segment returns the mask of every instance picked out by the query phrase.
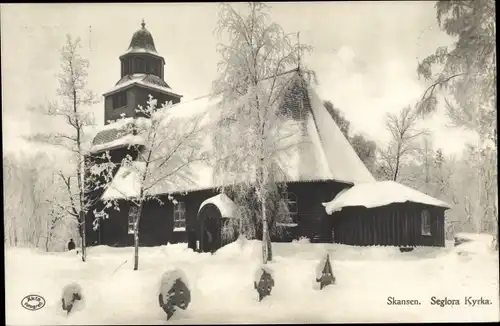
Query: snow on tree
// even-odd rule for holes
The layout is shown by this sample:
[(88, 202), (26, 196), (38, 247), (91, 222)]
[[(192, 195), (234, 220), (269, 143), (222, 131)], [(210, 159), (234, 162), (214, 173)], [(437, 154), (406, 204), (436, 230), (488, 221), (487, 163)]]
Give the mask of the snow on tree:
[[(221, 38), (226, 37), (227, 42), (218, 46), (218, 51), (222, 58), (219, 63), (220, 75), (213, 85), (213, 93), (221, 97), (220, 107), (224, 116), (214, 137), (216, 157), (214, 176), (222, 191), (228, 193), (238, 206), (237, 218), (228, 222), (237, 224), (224, 230), (233, 230), (250, 238), (257, 236), (262, 224), (263, 254), (264, 263), (272, 259), (272, 255), (269, 228), (276, 229), (276, 221), (289, 218), (282, 197), (285, 186), (276, 182), (281, 171), (276, 161), (278, 155), (292, 149), (294, 145), (292, 139), (298, 132), (297, 125), (286, 119), (280, 110), (284, 92), (290, 84), (290, 80), (280, 77), (285, 73), (300, 66), (300, 56), (311, 48), (298, 42), (292, 35), (286, 34), (279, 25), (269, 20), (268, 6), (262, 3), (253, 2), (245, 5), (239, 4), (244, 7), (245, 13), (237, 11), (236, 5), (220, 4), (218, 25), (216, 31)], [(301, 67), (298, 71), (306, 78), (314, 77), (313, 73)]]
[(352, 136), (350, 134), (350, 122), (344, 117), (339, 109), (335, 107), (331, 101), (325, 101), (324, 104), (325, 107), (339, 127), (343, 134), (349, 142), (359, 157), (367, 168), (372, 174), (376, 174), (376, 160), (377, 146), (375, 142), (366, 138), (363, 134), (357, 133)]
[(426, 134), (426, 130), (417, 127), (418, 117), (415, 111), (408, 105), (397, 114), (387, 113), (386, 128), (391, 133), (391, 139), (385, 149), (379, 151), (379, 166), (380, 172), (386, 179), (396, 181), (397, 182), (402, 165), (406, 164), (410, 158), (414, 155), (418, 148), (417, 140), (421, 136)]
[[(497, 169), (497, 116), (496, 111), (497, 105), (496, 82), (496, 39), (495, 4), (494, 0), (477, 1), (470, 0), (466, 1), (437, 1), (436, 5), (437, 21), (444, 32), (457, 40), (452, 46), (443, 46), (420, 62), (417, 71), (419, 75), (431, 83), (423, 95), (417, 110), (425, 116), (439, 109), (439, 102), (444, 102), (445, 111), (450, 121), (452, 126), (476, 132), (479, 137), (476, 146), (479, 172), (474, 180), (476, 189), (485, 189), (482, 194), (476, 196), (479, 201), (478, 205), (485, 208), (485, 213), (478, 213), (486, 220), (498, 220), (498, 190), (495, 177)], [(496, 226), (492, 231), (496, 236), (498, 231)], [(438, 95), (442, 95), (444, 101), (439, 101)]]
[(84, 162), (87, 149), (86, 144), (88, 140), (87, 132), (94, 123), (93, 115), (88, 109), (92, 104), (97, 103), (96, 96), (90, 91), (86, 89), (89, 61), (79, 55), (80, 39), (73, 40), (68, 34), (66, 43), (60, 51), (61, 57), (61, 72), (59, 76), (58, 101), (54, 101), (45, 106), (41, 106), (35, 109), (41, 112), (61, 121), (61, 128), (56, 131), (39, 133), (29, 138), (31, 141), (49, 144), (63, 148), (69, 154), (70, 171), (62, 171), (58, 174), (63, 182), (63, 186), (67, 194), (67, 200), (60, 202), (55, 200), (52, 204), (60, 206), (78, 221), (78, 227), (82, 249), (82, 260), (86, 261), (85, 216), (92, 203), (86, 202), (85, 195), (88, 191), (85, 186), (84, 179)]
[(350, 121), (347, 120), (342, 114), (339, 109), (335, 107), (331, 101), (325, 101), (324, 104), (325, 107), (335, 121), (346, 138), (349, 139), (350, 137), (349, 130), (350, 132)]
[[(94, 209), (95, 220), (94, 225), (98, 227), (100, 220), (109, 216), (109, 209), (119, 210), (119, 199), (128, 199), (131, 203), (131, 212), (134, 216), (134, 270), (138, 270), (139, 262), (139, 249), (140, 221), (145, 203), (155, 201), (163, 206), (164, 200), (158, 195), (166, 193), (161, 189), (169, 189), (174, 192), (177, 184), (194, 183), (193, 176), (194, 163), (208, 161), (205, 145), (206, 132), (211, 125), (205, 123), (206, 113), (202, 113), (188, 119), (176, 116), (172, 111), (172, 102), (165, 103), (159, 108), (156, 100), (150, 95), (146, 107), (139, 105), (136, 110), (138, 118), (134, 119), (132, 123), (124, 125), (121, 132), (126, 135), (133, 134), (143, 139), (142, 146), (132, 145), (128, 149), (138, 149), (130, 152), (137, 155), (128, 154), (121, 162), (112, 162), (109, 150), (97, 156), (101, 161), (90, 166), (91, 174), (102, 179), (101, 183), (106, 189), (101, 199), (102, 203), (102, 209)], [(119, 166), (126, 175), (121, 176), (131, 181), (124, 184), (117, 184), (115, 172)], [(172, 201), (174, 205), (178, 203), (172, 195), (168, 195), (168, 200)]]
[(365, 136), (358, 133), (351, 137), (350, 137), (349, 141), (353, 148), (369, 171), (373, 174), (376, 174), (376, 159), (377, 147), (376, 143)]
[(46, 153), (40, 152), (33, 154), (5, 152), (4, 157), (4, 218), (4, 241), (6, 245), (17, 246), (25, 246), (45, 249), (47, 251), (60, 250), (65, 247), (58, 242), (65, 241), (73, 235), (66, 232), (65, 226), (71, 224), (67, 214), (52, 202), (59, 200), (66, 194), (62, 192), (58, 181), (55, 177), (54, 162)]

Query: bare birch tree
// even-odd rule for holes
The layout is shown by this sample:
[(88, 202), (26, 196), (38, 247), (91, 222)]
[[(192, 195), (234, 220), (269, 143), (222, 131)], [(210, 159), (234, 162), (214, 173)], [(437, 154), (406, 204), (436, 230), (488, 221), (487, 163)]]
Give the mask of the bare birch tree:
[(60, 207), (78, 221), (78, 228), (81, 239), (82, 253), (82, 261), (86, 261), (85, 217), (92, 204), (85, 201), (85, 194), (89, 190), (85, 189), (84, 176), (84, 162), (87, 151), (86, 144), (86, 132), (89, 127), (94, 125), (93, 115), (85, 109), (97, 102), (96, 97), (92, 92), (86, 89), (89, 62), (79, 54), (80, 38), (73, 40), (68, 34), (66, 43), (60, 51), (61, 59), (61, 72), (58, 76), (59, 86), (57, 93), (59, 99), (50, 103), (46, 106), (42, 106), (35, 109), (64, 123), (58, 131), (40, 133), (30, 138), (32, 141), (45, 143), (60, 147), (68, 153), (72, 167), (71, 172), (62, 171), (58, 174), (63, 182), (67, 195), (67, 201), (53, 201), (52, 204)]
[(60, 211), (57, 220), (52, 222), (53, 215), (51, 211), (58, 211), (57, 207), (51, 203), (55, 200), (60, 200), (65, 194), (61, 192), (53, 177), (53, 169), (54, 163), (43, 151), (35, 154), (17, 154), (5, 153), (4, 160), (4, 227), (5, 231), (4, 238), (6, 244), (14, 246), (20, 245), (38, 248), (44, 248), (48, 251), (55, 249), (51, 244), (51, 240), (56, 238), (55, 232), (57, 227), (64, 225), (68, 216)]
[[(119, 199), (128, 199), (133, 207), (134, 229), (134, 270), (138, 270), (139, 264), (139, 250), (140, 222), (146, 202), (155, 201), (161, 205), (165, 203), (160, 195), (164, 195), (176, 205), (177, 201), (167, 192), (173, 192), (183, 186), (195, 185), (196, 171), (196, 163), (202, 163), (207, 162), (207, 152), (204, 146), (205, 132), (210, 128), (210, 124), (206, 123), (206, 114), (202, 113), (188, 118), (176, 117), (170, 109), (171, 103), (164, 103), (161, 108), (157, 106), (157, 100), (150, 97), (146, 107), (140, 106), (136, 109), (138, 117), (130, 124), (126, 124), (121, 132), (125, 135), (132, 134), (139, 136), (143, 139), (142, 144), (138, 149), (136, 160), (130, 153), (120, 163), (112, 162), (109, 151), (99, 155), (102, 162), (90, 166), (91, 173), (105, 179), (104, 186), (106, 190), (102, 199), (105, 209), (93, 211), (96, 218), (94, 223), (97, 228), (101, 219), (109, 217), (109, 209), (119, 209)], [(113, 183), (115, 167), (127, 168), (129, 174), (133, 175), (137, 184), (123, 188)]]
[[(219, 63), (220, 76), (213, 84), (213, 92), (221, 97), (221, 108), (227, 118), (215, 136), (216, 152), (218, 156), (215, 172), (218, 185), (229, 185), (239, 209), (238, 227), (240, 235), (254, 236), (258, 224), (262, 225), (263, 251), (263, 262), (267, 263), (272, 257), (269, 227), (280, 214), (284, 206), (278, 201), (284, 189), (277, 186), (280, 172), (276, 161), (279, 154), (292, 147), (290, 141), (286, 146), (282, 140), (293, 136), (297, 131), (289, 124), (285, 123), (285, 117), (280, 112), (280, 102), (290, 81), (279, 77), (290, 70), (300, 66), (300, 56), (311, 47), (298, 43), (295, 34), (286, 34), (278, 24), (270, 22), (267, 4), (253, 2), (243, 5), (245, 13), (239, 12), (230, 4), (220, 4), (218, 25), (216, 31), (221, 38), (226, 37), (228, 42), (217, 46), (222, 59)], [(305, 69), (298, 70), (306, 79), (314, 75)], [(225, 186), (221, 186), (222, 191), (226, 191)]]
[(419, 137), (426, 134), (426, 130), (417, 127), (418, 117), (414, 110), (409, 106), (403, 109), (397, 114), (387, 114), (386, 129), (391, 133), (391, 139), (387, 147), (379, 152), (379, 167), (385, 178), (395, 181), (399, 180), (398, 179), (401, 167), (418, 149), (418, 145), (417, 141)]

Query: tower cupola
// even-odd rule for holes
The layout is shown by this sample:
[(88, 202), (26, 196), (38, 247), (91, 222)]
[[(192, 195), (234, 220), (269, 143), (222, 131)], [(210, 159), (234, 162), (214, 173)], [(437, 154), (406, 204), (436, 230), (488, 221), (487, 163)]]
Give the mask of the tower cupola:
[(121, 64), (121, 74), (120, 78), (113, 88), (104, 94), (105, 100), (105, 125), (109, 121), (118, 119), (122, 116), (129, 117), (138, 117), (136, 110), (139, 105), (146, 106), (150, 94), (161, 103), (170, 102), (178, 104), (183, 96), (173, 91), (164, 79), (164, 69), (165, 61), (163, 57), (157, 52), (152, 34), (146, 27), (144, 20), (142, 20), (141, 27), (133, 34), (127, 51), (119, 57)]
[(154, 54), (159, 56), (156, 50), (153, 38), (151, 33), (146, 29), (144, 19), (141, 24), (142, 28), (138, 30), (133, 34), (127, 53), (149, 53)]
[(131, 39), (130, 44), (126, 52), (120, 57), (121, 63), (121, 77), (137, 74), (148, 74), (156, 76), (163, 80), (164, 76), (164, 69), (165, 61), (163, 57), (159, 55), (156, 49), (153, 37), (149, 30), (147, 29), (144, 21), (142, 19), (141, 28), (134, 33)]

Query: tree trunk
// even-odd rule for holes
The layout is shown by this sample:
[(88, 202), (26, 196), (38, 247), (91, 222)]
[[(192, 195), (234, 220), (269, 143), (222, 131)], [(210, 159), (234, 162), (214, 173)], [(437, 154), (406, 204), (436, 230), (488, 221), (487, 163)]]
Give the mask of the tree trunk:
[(139, 256), (139, 241), (138, 228), (136, 227), (134, 231), (134, 270), (138, 270)]
[(17, 229), (16, 225), (14, 228), (14, 246), (16, 246), (17, 248), (18, 244)]
[(81, 230), (81, 235), (82, 243), (81, 245), (82, 249), (82, 261), (85, 262), (86, 260), (86, 245), (85, 226), (86, 228), (85, 221), (85, 215), (83, 211), (81, 209), (80, 211)]
[(395, 173), (394, 171), (393, 181), (397, 181), (397, 178), (399, 170), (399, 153), (396, 161)]
[(263, 259), (263, 264), (266, 264), (268, 260), (268, 254), (269, 256), (268, 249), (269, 249), (268, 242), (268, 230), (266, 214), (266, 205), (265, 200), (262, 200), (261, 203), (262, 214), (263, 232), (262, 239), (263, 253), (262, 251)]
[(50, 233), (48, 233), (46, 237), (45, 245), (46, 251), (47, 252), (49, 252)]
[(272, 245), (270, 237), (269, 227), (268, 229), (267, 236), (267, 241), (266, 241), (268, 249), (267, 259), (268, 261), (272, 261), (273, 260)]
[(268, 224), (266, 207), (267, 201), (267, 197), (265, 192), (265, 188), (267, 184), (267, 177), (262, 164), (261, 171), (261, 200), (262, 220), (263, 230), (262, 239), (263, 253), (262, 251), (263, 259), (263, 264), (267, 264), (268, 261), (272, 260), (272, 256), (270, 240)]
[(140, 220), (142, 213), (142, 202), (141, 202), (138, 209), (136, 220), (134, 227), (134, 266), (133, 270), (138, 270), (139, 258), (139, 226)]

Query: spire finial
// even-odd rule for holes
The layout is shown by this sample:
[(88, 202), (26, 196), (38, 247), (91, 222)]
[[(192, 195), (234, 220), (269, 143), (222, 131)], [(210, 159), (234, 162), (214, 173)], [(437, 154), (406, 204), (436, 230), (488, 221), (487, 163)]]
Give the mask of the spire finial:
[(141, 24), (141, 25), (144, 30), (145, 27), (145, 22), (143, 18)]

